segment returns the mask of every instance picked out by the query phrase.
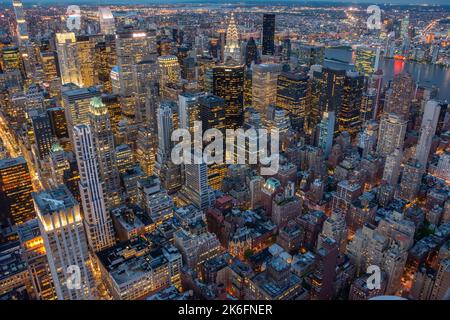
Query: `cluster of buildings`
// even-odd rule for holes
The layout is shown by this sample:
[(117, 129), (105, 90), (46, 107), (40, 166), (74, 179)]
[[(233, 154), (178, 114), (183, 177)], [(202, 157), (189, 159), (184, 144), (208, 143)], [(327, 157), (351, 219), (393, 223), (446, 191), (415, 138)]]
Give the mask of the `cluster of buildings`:
[[(407, 72), (400, 72), (391, 80), (385, 79), (379, 65), (380, 49), (359, 46), (353, 50), (354, 63), (340, 57), (348, 53), (348, 47), (332, 47), (326, 57), (323, 46), (307, 43), (292, 47), (289, 36), (279, 37), (275, 12), (258, 15), (259, 36), (244, 38), (240, 30), (250, 28), (233, 13), (227, 16), (225, 29), (186, 23), (182, 14), (178, 23), (154, 21), (101, 8), (97, 15), (88, 15), (78, 30), (65, 30), (65, 25), (48, 24), (39, 35), (29, 31), (21, 1), (13, 0), (15, 22), (0, 48), (0, 299), (70, 299), (161, 300), (170, 299), (361, 300), (383, 295), (396, 295), (412, 299), (450, 299), (450, 140), (448, 104), (436, 89), (421, 87)], [(224, 133), (230, 129), (275, 129), (280, 133), (279, 169), (273, 175), (261, 175), (264, 163), (230, 164), (225, 162), (180, 164), (172, 160), (175, 143), (170, 136), (177, 129), (185, 129), (193, 134), (211, 129)], [(380, 269), (380, 283), (375, 289), (368, 285), (372, 265)], [(234, 149), (227, 156), (234, 158), (240, 148), (246, 149), (246, 158), (254, 156), (246, 147), (250, 137), (241, 145), (233, 140)], [(401, 31), (406, 34), (410, 27), (402, 22)], [(194, 154), (196, 142), (189, 140)], [(208, 144), (200, 139), (200, 149)]]

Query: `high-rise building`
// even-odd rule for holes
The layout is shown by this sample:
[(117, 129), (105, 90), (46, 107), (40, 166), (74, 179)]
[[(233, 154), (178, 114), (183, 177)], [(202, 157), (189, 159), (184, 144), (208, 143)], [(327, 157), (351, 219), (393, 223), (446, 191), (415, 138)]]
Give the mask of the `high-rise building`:
[(96, 78), (96, 70), (97, 66), (96, 61), (95, 48), (98, 37), (94, 36), (80, 35), (76, 37), (77, 59), (77, 63), (80, 74), (81, 80), (81, 85), (84, 87), (89, 87), (94, 85), (98, 82)]
[(68, 131), (70, 136), (72, 135), (72, 130), (76, 125), (81, 124), (88, 124), (89, 120), (90, 106), (92, 98), (100, 96), (100, 92), (94, 87), (86, 88), (79, 88), (76, 86), (67, 85), (67, 88), (63, 88), (62, 95), (62, 105), (65, 111)]
[(326, 238), (333, 239), (336, 243), (338, 249), (340, 253), (344, 253), (346, 248), (347, 240), (347, 230), (345, 218), (345, 213), (338, 209), (332, 212), (331, 216), (327, 218), (324, 222), (321, 232), (318, 239), (317, 249), (321, 249), (325, 242), (327, 242)]
[(169, 101), (161, 101), (161, 102), (157, 110), (157, 131), (158, 143), (155, 168), (155, 173), (161, 178), (161, 184), (167, 191), (170, 195), (176, 192), (181, 188), (181, 171), (180, 165), (175, 165), (171, 159), (171, 151), (174, 143), (171, 140), (171, 133), (178, 127), (177, 112), (178, 106), (175, 102)]
[(404, 139), (406, 134), (407, 122), (400, 117), (394, 114), (383, 114), (381, 119), (379, 128), (378, 133), (377, 153), (383, 156), (390, 154), (396, 149), (403, 150)]
[(322, 119), (319, 124), (319, 134), (318, 145), (323, 151), (325, 156), (329, 155), (331, 151), (333, 141), (335, 121), (335, 115), (333, 111), (328, 112), (324, 111)]
[(75, 34), (72, 32), (68, 32), (64, 33), (57, 33), (55, 37), (58, 61), (62, 85), (66, 84), (71, 83), (81, 86), (83, 85), (82, 77), (81, 75), (78, 57), (78, 50), (76, 38)]
[(33, 188), (30, 173), (26, 161), (22, 156), (17, 158), (8, 158), (0, 160), (0, 223), (4, 226), (21, 224), (35, 217), (35, 212), (33, 206), (31, 194)]
[(341, 132), (346, 131), (354, 138), (361, 129), (360, 112), (362, 96), (364, 85), (364, 77), (357, 72), (347, 71), (345, 76), (343, 89), (342, 90), (341, 105), (337, 117), (337, 126), (336, 131)]
[(217, 96), (223, 99), (225, 103), (225, 121), (226, 127), (232, 129), (239, 128), (243, 125), (244, 103), (244, 65), (225, 64), (220, 66), (214, 67), (213, 70), (212, 93)]
[(195, 205), (198, 209), (203, 210), (212, 207), (214, 200), (214, 194), (212, 190), (208, 184), (208, 167), (206, 163), (200, 164), (186, 164), (184, 167), (184, 171), (185, 177), (183, 186), (179, 193), (179, 197), (183, 202), (187, 204), (191, 203)]
[(263, 33), (262, 31), (263, 43), (262, 54), (265, 55), (274, 55), (275, 51), (275, 14), (264, 14), (263, 17)]
[(26, 23), (22, 2), (21, 0), (13, 0), (13, 5), (14, 11), (16, 18), (17, 31), (17, 36), (19, 43), (20, 46), (27, 46), (28, 44), (29, 39), (27, 21)]
[(69, 136), (67, 127), (67, 123), (64, 109), (61, 107), (53, 107), (55, 108), (51, 108), (47, 109), (47, 113), (49, 117), (52, 132), (53, 136), (54, 136), (59, 139), (64, 138), (68, 138)]
[(426, 103), (422, 120), (419, 139), (416, 149), (416, 158), (420, 164), (425, 168), (427, 164), (433, 138), (435, 134), (439, 118), (440, 110), (440, 106), (435, 100), (431, 100)]
[(250, 37), (246, 44), (245, 55), (245, 63), (247, 67), (250, 67), (252, 63), (258, 64), (258, 49), (255, 41), (253, 37)]
[(165, 56), (161, 56), (157, 58), (159, 68), (160, 76), (159, 87), (160, 85), (160, 94), (165, 97), (165, 90), (168, 84), (177, 84), (181, 79), (181, 70), (179, 62), (177, 57), (173, 55), (167, 55)]
[(322, 77), (321, 82), (319, 87), (320, 92), (319, 101), (320, 106), (320, 110), (325, 111), (334, 111), (337, 117), (338, 117), (342, 103), (342, 99), (345, 82), (346, 75), (346, 71), (341, 69), (327, 68), (322, 68)]
[(148, 32), (141, 30), (137, 30), (130, 28), (126, 28), (117, 32), (116, 37), (116, 44), (117, 62), (119, 74), (120, 88), (120, 94), (123, 96), (129, 96), (133, 91), (133, 83), (132, 68), (133, 66), (146, 58), (156, 58), (156, 36)]
[(90, 107), (89, 120), (98, 161), (100, 178), (104, 181), (104, 189), (108, 206), (111, 207), (118, 204), (120, 201), (120, 193), (121, 189), (119, 172), (117, 166), (115, 154), (114, 138), (111, 125), (110, 119), (106, 105), (102, 101), (100, 97), (95, 97), (91, 99)]
[(99, 14), (100, 30), (102, 34), (107, 35), (111, 35), (115, 34), (115, 29), (116, 31), (114, 17), (109, 7), (99, 7)]
[(31, 115), (31, 121), (33, 130), (35, 149), (36, 147), (37, 157), (42, 160), (49, 155), (52, 146), (56, 139), (53, 133), (49, 115), (45, 112), (40, 110), (33, 110), (35, 113)]
[[(86, 238), (83, 226), (83, 219), (81, 215), (79, 205), (70, 192), (64, 185), (54, 189), (48, 190), (33, 194), (34, 203), (44, 244), (57, 297), (60, 300), (84, 300), (93, 299), (95, 293), (94, 284)], [(80, 278), (72, 276), (75, 272)], [(77, 278), (75, 281), (71, 278)]]
[(414, 93), (414, 85), (413, 87), (414, 82), (411, 76), (407, 73), (401, 73), (395, 76), (392, 84), (392, 88), (388, 94), (387, 101), (384, 111), (389, 113), (393, 113), (405, 119), (409, 119), (409, 114), (411, 103)]
[[(203, 132), (209, 129), (216, 129), (224, 133), (226, 127), (225, 122), (226, 117), (225, 104), (225, 100), (214, 95), (206, 95), (199, 98), (200, 110), (200, 120), (202, 123), (202, 128)], [(215, 163), (208, 165), (208, 184), (213, 188), (217, 190), (221, 188), (223, 180), (226, 174), (226, 165), (224, 160), (223, 163), (219, 164)], [(205, 144), (209, 142), (204, 140)], [(212, 139), (210, 137), (206, 139)]]
[(356, 50), (355, 65), (355, 69), (360, 72), (366, 76), (370, 75), (377, 71), (379, 66), (380, 52), (380, 48), (374, 48), (359, 46)]
[(79, 185), (83, 209), (83, 221), (86, 231), (89, 245), (93, 251), (98, 251), (111, 246), (114, 244), (114, 233), (111, 219), (106, 209), (104, 188), (104, 184), (100, 177), (100, 173), (96, 147), (91, 127), (85, 124), (75, 125), (73, 130), (75, 154), (76, 154), (80, 177)]
[(252, 77), (252, 103), (254, 108), (264, 117), (266, 112), (267, 107), (271, 106), (276, 104), (277, 100), (277, 87), (278, 77), (282, 70), (282, 66), (279, 64), (268, 64), (264, 63), (253, 66)]
[(402, 177), (400, 184), (400, 194), (401, 198), (411, 201), (415, 200), (418, 194), (421, 185), (422, 177), (426, 169), (415, 159), (411, 159), (404, 165)]
[(307, 101), (308, 77), (299, 74), (288, 72), (283, 72), (278, 76), (277, 85), (277, 94), (276, 105), (281, 108), (284, 109), (289, 116), (291, 121), (291, 125), (296, 129), (302, 131), (307, 111)]
[(241, 50), (238, 31), (234, 17), (234, 15), (232, 12), (226, 33), (226, 42), (224, 50), (224, 61), (227, 62), (228, 58), (232, 58), (235, 62), (240, 63), (242, 58), (241, 55)]
[(403, 153), (401, 149), (396, 149), (392, 152), (394, 153), (389, 154), (386, 156), (385, 165), (383, 173), (383, 180), (387, 182), (388, 184), (393, 185), (397, 185), (400, 173), (400, 168), (401, 162), (403, 155)]

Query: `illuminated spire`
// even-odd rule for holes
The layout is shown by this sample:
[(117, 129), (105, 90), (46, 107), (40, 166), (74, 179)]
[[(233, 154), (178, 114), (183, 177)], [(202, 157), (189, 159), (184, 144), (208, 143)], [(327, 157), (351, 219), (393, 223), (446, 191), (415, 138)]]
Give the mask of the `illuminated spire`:
[(241, 53), (239, 40), (239, 36), (237, 26), (234, 18), (234, 14), (232, 12), (231, 14), (230, 21), (227, 29), (226, 36), (226, 43), (224, 53), (224, 60), (226, 61), (229, 56), (237, 62), (240, 62), (241, 58)]

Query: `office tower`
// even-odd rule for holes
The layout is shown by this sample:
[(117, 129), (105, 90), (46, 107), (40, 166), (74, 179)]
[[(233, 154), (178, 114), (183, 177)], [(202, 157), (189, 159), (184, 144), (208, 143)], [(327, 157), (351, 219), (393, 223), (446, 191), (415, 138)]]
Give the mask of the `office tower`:
[(94, 51), (95, 69), (95, 78), (98, 83), (102, 85), (102, 91), (112, 93), (111, 72), (112, 68), (116, 65), (117, 61), (116, 51), (115, 44), (115, 35), (105, 35), (103, 40), (98, 39), (95, 43)]
[(364, 85), (364, 77), (357, 72), (347, 71), (345, 76), (343, 89), (342, 90), (341, 106), (337, 115), (337, 125), (336, 131), (341, 132), (346, 131), (350, 134), (352, 138), (355, 138), (357, 134), (361, 129), (360, 112), (362, 96)]
[(99, 7), (99, 14), (100, 30), (102, 34), (107, 35), (111, 35), (115, 34), (115, 29), (116, 31), (114, 17), (109, 7)]
[[(88, 247), (85, 234), (83, 227), (83, 220), (81, 216), (79, 205), (65, 185), (60, 187), (33, 194), (34, 205), (36, 209), (40, 229), (44, 243), (46, 255), (48, 259), (56, 293), (58, 300), (85, 300), (94, 298), (94, 282), (89, 257)], [(79, 284), (72, 280), (72, 272), (80, 271)]]
[(136, 140), (136, 160), (140, 166), (147, 175), (151, 175), (154, 173), (154, 169), (156, 162), (157, 141), (157, 137), (154, 131), (149, 128), (145, 127), (139, 127)]
[(122, 114), (120, 102), (118, 96), (114, 94), (103, 94), (102, 96), (101, 94), (102, 103), (106, 105), (110, 119), (112, 129), (114, 134), (117, 135), (118, 131), (119, 123), (122, 118)]
[(320, 110), (327, 111), (334, 111), (337, 117), (339, 116), (340, 110), (342, 104), (342, 100), (343, 92), (345, 84), (346, 72), (345, 70), (330, 68), (322, 68), (322, 77), (320, 87), (320, 95), (319, 100), (320, 106)]
[(238, 31), (234, 17), (234, 13), (231, 13), (230, 21), (229, 22), (226, 33), (226, 42), (224, 50), (224, 55), (223, 59), (226, 63), (229, 58), (233, 59), (237, 63), (241, 63), (241, 51)]
[(157, 60), (159, 68), (160, 76), (160, 94), (164, 96), (164, 92), (165, 88), (168, 84), (177, 84), (181, 79), (181, 70), (180, 65), (176, 56), (172, 55), (168, 55), (164, 56), (159, 56)]
[(52, 133), (56, 138), (60, 139), (69, 137), (67, 127), (67, 121), (66, 121), (64, 108), (60, 107), (53, 107), (55, 108), (51, 108), (47, 109), (47, 113), (49, 117), (51, 128)]
[(251, 38), (247, 41), (245, 53), (245, 63), (247, 67), (249, 67), (253, 64), (251, 63), (257, 64), (258, 62), (258, 49), (255, 41), (252, 36)]
[(132, 66), (133, 79), (134, 87), (133, 92), (135, 100), (135, 113), (136, 121), (141, 122), (147, 123), (149, 116), (150, 110), (147, 110), (146, 100), (151, 93), (149, 87), (156, 84), (159, 79), (159, 72), (158, 65), (155, 60), (145, 59), (140, 62)]
[(178, 124), (176, 111), (178, 108), (177, 104), (171, 101), (162, 101), (157, 110), (157, 130), (158, 144), (156, 157), (155, 172), (161, 179), (161, 185), (166, 189), (169, 194), (173, 194), (181, 188), (181, 174), (180, 165), (175, 165), (171, 159), (171, 154), (173, 143), (171, 140), (171, 133), (177, 128)]
[(42, 160), (49, 155), (52, 146), (56, 139), (52, 132), (52, 128), (49, 115), (45, 111), (37, 110), (32, 110), (35, 111), (31, 116), (31, 120), (34, 138), (34, 143), (36, 150), (38, 158)]
[(250, 107), (252, 104), (252, 70), (249, 68), (247, 68), (246, 72), (245, 70), (244, 87), (244, 106), (246, 107)]
[(147, 58), (155, 58), (156, 54), (156, 37), (149, 32), (139, 30), (135, 30), (131, 28), (125, 28), (125, 29), (117, 32), (116, 37), (116, 44), (117, 64), (119, 73), (120, 93), (123, 96), (130, 96), (133, 90), (132, 66)]
[(95, 149), (98, 161), (100, 178), (104, 182), (103, 186), (105, 193), (107, 205), (110, 207), (116, 205), (120, 202), (120, 193), (121, 189), (120, 184), (120, 177), (116, 162), (114, 140), (110, 119), (106, 105), (102, 101), (98, 96), (91, 99), (89, 116), (91, 130)]
[(292, 50), (298, 57), (298, 64), (302, 65), (303, 63), (309, 67), (313, 65), (323, 65), (324, 59), (324, 55), (325, 47), (323, 46), (307, 45), (302, 44), (293, 46)]
[(400, 173), (400, 168), (401, 162), (403, 155), (403, 153), (401, 149), (396, 149), (392, 152), (394, 153), (389, 154), (386, 156), (385, 165), (383, 173), (383, 180), (387, 182), (388, 184), (393, 185), (397, 185)]
[(33, 189), (30, 173), (26, 161), (22, 156), (17, 158), (8, 158), (0, 160), (0, 210), (1, 214), (0, 223), (4, 226), (21, 224), (35, 217), (35, 214), (32, 202), (31, 193)]
[(91, 100), (95, 97), (99, 97), (100, 93), (95, 87), (85, 88), (79, 88), (75, 86), (68, 85), (67, 88), (63, 88), (62, 95), (62, 105), (65, 110), (68, 131), (70, 136), (72, 135), (72, 130), (76, 125), (89, 123), (89, 117)]
[(117, 167), (120, 173), (120, 174), (124, 174), (127, 170), (132, 170), (135, 165), (133, 150), (131, 149), (130, 145), (126, 144), (120, 144), (122, 145), (118, 145), (115, 149), (115, 152)]
[(400, 184), (400, 197), (409, 201), (414, 201), (418, 194), (421, 185), (422, 177), (426, 169), (415, 159), (411, 159), (404, 165), (402, 177)]
[(323, 114), (322, 119), (319, 124), (319, 134), (318, 145), (323, 151), (327, 158), (331, 151), (333, 141), (335, 121), (335, 115), (333, 111), (328, 112), (326, 110)]
[(223, 99), (225, 103), (225, 122), (226, 128), (233, 129), (239, 128), (243, 125), (244, 103), (244, 65), (225, 64), (220, 66), (214, 67), (213, 70), (212, 93), (217, 96)]
[(392, 153), (396, 149), (404, 150), (403, 149), (404, 140), (406, 132), (407, 122), (400, 117), (394, 114), (383, 114), (380, 123), (378, 133), (378, 140), (376, 152), (380, 155), (385, 156)]
[(114, 245), (114, 237), (113, 228), (110, 216), (107, 212), (105, 202), (104, 184), (100, 177), (99, 166), (97, 156), (97, 151), (91, 128), (87, 125), (83, 124), (78, 124), (73, 129), (74, 146), (80, 177), (79, 185), (83, 209), (83, 221), (87, 235), (88, 242), (91, 249), (95, 252)]
[(370, 75), (377, 71), (379, 66), (380, 52), (380, 48), (374, 48), (359, 46), (356, 50), (355, 65), (355, 69), (359, 72), (366, 76)]
[(60, 88), (60, 77), (58, 67), (57, 56), (55, 51), (41, 51), (39, 56), (39, 60), (42, 66), (44, 85), (48, 87), (48, 90), (51, 96), (58, 96)]
[(310, 67), (308, 86), (307, 97), (308, 105), (307, 120), (305, 124), (305, 130), (310, 134), (312, 133), (316, 126), (321, 120), (323, 111), (332, 111), (330, 110), (322, 110), (321, 104), (322, 88), (322, 81), (323, 75), (322, 71), (323, 69), (321, 65), (314, 65)]
[(307, 110), (307, 101), (308, 77), (300, 74), (288, 72), (283, 72), (278, 76), (277, 85), (277, 94), (276, 105), (286, 111), (290, 118), (292, 127), (302, 132)]
[(49, 261), (46, 254), (46, 251), (43, 237), (39, 227), (39, 223), (37, 219), (32, 219), (18, 226), (17, 231), (21, 245), (22, 251), (21, 255), (28, 267), (28, 271), (30, 276), (33, 289), (33, 298), (40, 300), (55, 300), (57, 297), (55, 288), (51, 274)]
[(95, 36), (80, 35), (76, 36), (77, 58), (77, 64), (79, 69), (81, 80), (81, 86), (85, 87), (89, 87), (94, 85), (98, 83), (98, 80), (96, 78), (96, 70), (97, 66), (96, 62), (95, 47), (97, 40)]
[(384, 111), (388, 113), (393, 113), (401, 117), (406, 120), (409, 118), (410, 105), (414, 95), (414, 82), (411, 76), (407, 73), (402, 73), (395, 76), (392, 85), (392, 89), (387, 98), (387, 102), (385, 106)]
[(272, 105), (276, 105), (277, 95), (277, 87), (278, 77), (282, 70), (282, 66), (279, 64), (261, 64), (253, 66), (252, 77), (252, 103), (254, 108), (263, 116), (264, 116), (266, 112), (266, 108)]
[(435, 134), (439, 118), (440, 110), (440, 106), (435, 100), (431, 100), (426, 103), (423, 114), (420, 132), (419, 140), (416, 149), (416, 158), (421, 165), (426, 168), (433, 138)]
[(262, 54), (265, 55), (274, 55), (275, 51), (275, 14), (264, 14), (263, 17), (263, 30), (262, 34), (263, 42)]
[(372, 120), (376, 116), (377, 98), (377, 92), (375, 88), (368, 88), (366, 92), (363, 93), (361, 101), (361, 105), (360, 120), (362, 125), (363, 125), (368, 121)]
[(344, 253), (346, 248), (347, 240), (347, 228), (345, 218), (345, 214), (340, 210), (334, 210), (331, 215), (325, 220), (320, 234), (318, 240), (317, 249), (319, 249), (326, 246), (327, 238), (335, 241), (339, 252)]
[(17, 31), (16, 29), (18, 41), (20, 46), (26, 47), (28, 44), (29, 39), (27, 22), (26, 22), (23, 8), (22, 1), (18, 0), (13, 0), (13, 6), (16, 19)]
[(179, 193), (180, 200), (187, 204), (191, 203), (195, 205), (198, 209), (203, 210), (212, 207), (214, 200), (214, 195), (213, 190), (209, 187), (208, 182), (208, 166), (204, 163), (200, 164), (185, 164), (184, 171), (185, 177), (183, 186)]
[(198, 99), (207, 94), (203, 92), (196, 93), (184, 92), (179, 94), (178, 98), (179, 114), (179, 127), (184, 129), (188, 129), (193, 136), (194, 132), (194, 121), (200, 121), (200, 108), (198, 103)]
[[(226, 119), (225, 100), (214, 95), (206, 95), (199, 98), (200, 112), (200, 120), (202, 123), (202, 128), (203, 132), (209, 129), (216, 129), (224, 133), (226, 127), (225, 123)], [(218, 190), (222, 187), (222, 182), (226, 174), (227, 167), (225, 161), (221, 164), (216, 164), (216, 163), (208, 165), (208, 184), (214, 189)], [(203, 141), (207, 144), (211, 141)]]
[(80, 69), (78, 57), (78, 50), (77, 46), (76, 37), (73, 32), (67, 32), (65, 33), (56, 33), (55, 37), (57, 54), (58, 58), (58, 62), (62, 85), (66, 84), (71, 83), (81, 86), (83, 85)]
[(51, 177), (49, 183), (50, 185), (55, 187), (60, 185), (64, 183), (64, 176), (67, 171), (70, 170), (70, 164), (66, 153), (62, 147), (58, 143), (54, 143), (52, 147), (49, 155), (51, 167)]

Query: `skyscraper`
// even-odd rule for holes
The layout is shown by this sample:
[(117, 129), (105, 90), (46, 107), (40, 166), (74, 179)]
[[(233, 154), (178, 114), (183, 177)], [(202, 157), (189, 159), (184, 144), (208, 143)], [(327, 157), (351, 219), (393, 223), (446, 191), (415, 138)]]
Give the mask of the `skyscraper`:
[(342, 91), (341, 103), (337, 117), (338, 126), (335, 131), (341, 132), (346, 131), (354, 138), (361, 128), (360, 112), (363, 88), (364, 86), (364, 77), (357, 72), (347, 71), (344, 80), (344, 85)]
[(405, 119), (408, 119), (409, 115), (410, 108), (414, 93), (413, 92), (413, 80), (411, 76), (407, 73), (402, 73), (395, 76), (392, 84), (392, 88), (388, 96), (386, 105), (384, 111), (389, 113), (393, 113)]
[(247, 67), (250, 67), (252, 63), (258, 63), (258, 49), (255, 41), (253, 37), (250, 37), (246, 44), (245, 57), (245, 63)]
[(283, 72), (278, 76), (277, 85), (277, 94), (276, 105), (281, 108), (284, 109), (289, 116), (291, 121), (291, 125), (298, 130), (302, 131), (306, 116), (307, 110), (307, 99), (308, 77), (303, 75), (289, 72)]
[(4, 226), (20, 224), (34, 218), (35, 214), (31, 194), (33, 188), (30, 173), (26, 161), (22, 156), (17, 158), (8, 158), (0, 160), (0, 223)]
[(75, 34), (72, 32), (67, 32), (65, 33), (58, 33), (55, 35), (56, 39), (55, 38), (58, 60), (58, 62), (62, 85), (66, 84), (71, 83), (81, 86), (83, 85), (82, 78), (80, 70), (80, 66), (78, 64), (78, 51)]
[(214, 195), (213, 190), (209, 187), (208, 182), (208, 167), (206, 163), (200, 164), (186, 164), (184, 167), (184, 171), (185, 175), (184, 184), (179, 194), (179, 198), (187, 204), (192, 203), (200, 210), (205, 210), (211, 207), (214, 201)]
[(233, 13), (231, 15), (229, 24), (226, 33), (226, 44), (224, 50), (224, 61), (227, 62), (228, 58), (232, 58), (235, 62), (240, 63), (241, 61), (241, 51), (239, 39), (239, 35)]
[[(48, 259), (57, 297), (60, 300), (86, 300), (94, 298), (94, 284), (92, 272), (90, 265), (88, 246), (83, 226), (83, 219), (81, 215), (79, 205), (65, 185), (54, 189), (44, 191), (37, 193), (33, 193), (33, 198), (38, 218), (40, 231), (44, 242), (45, 250)], [(72, 283), (73, 273), (79, 271), (80, 278), (76, 280)]]
[(102, 101), (100, 97), (95, 97), (91, 99), (89, 118), (93, 139), (94, 145), (98, 159), (99, 169), (100, 176), (104, 183), (104, 190), (107, 201), (107, 206), (111, 207), (120, 203), (120, 190), (121, 190), (119, 173), (116, 162), (114, 140), (110, 119), (106, 105)]
[(117, 32), (116, 37), (116, 44), (117, 62), (119, 74), (120, 88), (120, 94), (123, 96), (129, 96), (133, 91), (133, 84), (132, 69), (133, 65), (138, 63), (146, 58), (156, 58), (156, 37), (149, 32), (141, 30), (136, 30), (132, 28), (125, 28)]
[(396, 149), (403, 150), (404, 138), (405, 138), (407, 122), (400, 117), (394, 114), (383, 114), (381, 119), (379, 128), (378, 133), (377, 153), (383, 156), (390, 154)]
[(356, 48), (355, 69), (360, 72), (366, 76), (370, 75), (377, 71), (379, 66), (380, 52), (380, 48), (373, 48), (360, 46)]
[(21, 46), (27, 46), (29, 41), (28, 28), (27, 23), (25, 19), (25, 15), (23, 9), (22, 1), (20, 0), (13, 0), (13, 4), (14, 12), (16, 17), (17, 31), (17, 35), (20, 47)]
[(87, 235), (89, 245), (93, 251), (98, 251), (111, 246), (114, 244), (114, 237), (112, 221), (106, 209), (105, 201), (104, 184), (101, 180), (96, 148), (91, 127), (85, 124), (75, 125), (73, 130), (74, 140), (74, 145), (80, 176), (79, 185), (83, 209), (83, 221)]
[(278, 77), (282, 70), (282, 66), (279, 64), (267, 64), (258, 64), (253, 67), (252, 78), (252, 103), (254, 108), (264, 117), (266, 112), (267, 107), (271, 106), (276, 104), (277, 96), (277, 87)]
[(422, 179), (425, 169), (418, 161), (414, 159), (410, 159), (404, 166), (403, 172), (400, 184), (400, 197), (409, 201), (413, 202), (416, 198), (420, 189)]
[(244, 65), (226, 64), (224, 65), (213, 67), (213, 72), (212, 93), (217, 96), (223, 99), (225, 103), (225, 123), (227, 128), (233, 129), (241, 127), (243, 122), (244, 106)]
[(168, 84), (177, 84), (181, 79), (181, 70), (179, 62), (177, 57), (173, 55), (167, 55), (165, 56), (161, 56), (157, 58), (159, 68), (160, 76), (159, 86), (161, 95), (165, 97), (165, 89)]
[(402, 150), (400, 149), (395, 149), (392, 153), (387, 155), (386, 158), (385, 165), (383, 173), (383, 180), (387, 182), (388, 184), (393, 185), (397, 185), (399, 176), (400, 174), (400, 167), (403, 154)]
[(329, 155), (331, 151), (333, 141), (335, 121), (335, 115), (333, 111), (328, 112), (324, 112), (322, 118), (321, 122), (319, 124), (319, 134), (318, 145), (323, 151), (325, 156)]
[(431, 100), (426, 103), (422, 120), (419, 140), (416, 149), (416, 158), (420, 164), (424, 167), (426, 167), (431, 147), (432, 140), (435, 134), (439, 118), (440, 110), (440, 106), (435, 100)]
[(273, 55), (275, 52), (275, 14), (264, 14), (263, 17), (263, 45), (262, 54), (265, 55)]
[(115, 29), (116, 31), (114, 17), (109, 7), (99, 7), (99, 15), (100, 29), (101, 33), (105, 35), (110, 34), (115, 34)]

